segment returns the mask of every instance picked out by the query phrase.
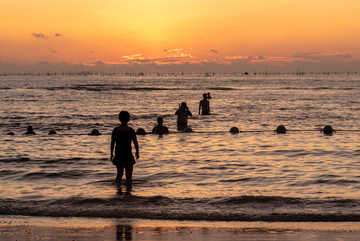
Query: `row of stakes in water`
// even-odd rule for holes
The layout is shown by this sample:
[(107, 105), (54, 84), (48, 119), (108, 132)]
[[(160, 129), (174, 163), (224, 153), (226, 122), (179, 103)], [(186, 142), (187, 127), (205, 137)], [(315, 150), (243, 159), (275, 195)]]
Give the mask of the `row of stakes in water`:
[[(327, 125), (322, 129), (320, 131), (327, 135), (331, 135), (335, 131), (331, 126)], [(284, 134), (288, 131), (284, 125), (280, 125), (273, 131), (280, 134)], [(137, 135), (140, 135), (151, 134), (146, 132), (144, 128), (138, 128), (136, 132)], [(102, 134), (97, 129), (93, 129), (88, 135), (94, 136), (98, 136)], [(25, 134), (31, 135), (35, 135), (36, 134), (34, 131), (32, 126), (28, 126), (27, 132)], [(238, 133), (241, 131), (236, 127), (232, 127), (229, 132), (232, 133)], [(186, 127), (182, 132), (188, 133), (189, 132), (194, 132), (191, 127)], [(52, 131), (49, 131), (48, 135), (55, 135), (58, 133), (54, 130), (50, 130)], [(15, 135), (15, 133), (13, 132), (9, 132), (8, 135)]]

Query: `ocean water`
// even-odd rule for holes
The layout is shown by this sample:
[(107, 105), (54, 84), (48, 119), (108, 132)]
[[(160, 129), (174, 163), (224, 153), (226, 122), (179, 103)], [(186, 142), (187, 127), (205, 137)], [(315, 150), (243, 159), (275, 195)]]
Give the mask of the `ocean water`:
[[(0, 76), (0, 215), (14, 215), (60, 217), (89, 217), (221, 221), (290, 221), (294, 222), (329, 221), (360, 221), (360, 129), (358, 125), (360, 117), (360, 75), (352, 74), (252, 75), (218, 75), (205, 77), (201, 75), (174, 75), (162, 76), (152, 75), (136, 77), (121, 75), (20, 75)], [(131, 192), (114, 184), (116, 169), (109, 160), (110, 150), (110, 133), (119, 123), (117, 117), (120, 110), (128, 110), (131, 115), (130, 126), (135, 129), (144, 128), (148, 133), (156, 124), (156, 117), (162, 116), (171, 133), (163, 136), (149, 134), (137, 136), (140, 147), (140, 158), (134, 168), (134, 183)], [(182, 101), (186, 101), (194, 116), (188, 120), (193, 133), (177, 133), (175, 112)], [(213, 96), (210, 101), (212, 116), (198, 116), (198, 103), (208, 91)], [(319, 130), (329, 124), (337, 131), (332, 135), (325, 135)], [(288, 130), (287, 134), (278, 134), (273, 131), (279, 125), (285, 125)], [(32, 125), (37, 135), (32, 136), (24, 135), (28, 125)], [(99, 136), (88, 136), (92, 129), (97, 129), (103, 134)], [(233, 134), (228, 131), (234, 126), (240, 129), (241, 133)], [(57, 130), (57, 135), (47, 135), (51, 129)], [(11, 131), (15, 136), (6, 135)]]

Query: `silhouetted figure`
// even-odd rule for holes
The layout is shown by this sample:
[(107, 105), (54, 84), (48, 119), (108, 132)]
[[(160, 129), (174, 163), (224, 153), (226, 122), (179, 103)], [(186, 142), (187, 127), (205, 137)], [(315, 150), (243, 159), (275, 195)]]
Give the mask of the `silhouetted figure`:
[[(139, 147), (136, 135), (135, 130), (127, 125), (130, 119), (130, 114), (126, 111), (121, 111), (118, 117), (121, 123), (118, 127), (114, 128), (111, 138), (111, 156), (110, 158), (114, 165), (116, 165), (117, 169), (116, 183), (121, 184), (121, 180), (125, 168), (126, 174), (126, 186), (131, 189), (132, 181), (133, 165), (136, 163), (132, 152), (132, 148), (131, 141), (134, 144), (136, 151), (135, 155), (137, 160), (139, 157)], [(115, 157), (114, 154), (114, 146), (115, 148)]]
[(94, 129), (93, 129), (89, 135), (96, 136), (100, 135), (102, 134), (98, 131), (100, 130)]
[(277, 129), (273, 131), (277, 133), (280, 134), (285, 134), (287, 131), (286, 127), (284, 125), (280, 125), (276, 128)]
[(212, 99), (211, 94), (210, 96), (210, 92), (208, 92), (207, 95), (207, 99)]
[(164, 126), (163, 123), (163, 119), (162, 117), (158, 117), (157, 120), (158, 125), (153, 128), (152, 131), (153, 134), (160, 134), (158, 135), (168, 134), (169, 132), (168, 127)]
[(31, 135), (36, 135), (36, 133), (34, 131), (32, 126), (30, 124), (27, 128), (27, 132), (24, 134)]
[(326, 135), (332, 135), (335, 130), (330, 126), (328, 125), (324, 127), (321, 131)]
[(203, 94), (203, 98), (199, 103), (199, 116), (201, 112), (201, 115), (210, 115), (210, 103), (208, 99), (208, 95), (205, 93)]
[(182, 130), (186, 128), (188, 123), (188, 119), (189, 115), (191, 118), (192, 114), (187, 106), (186, 102), (182, 102), (178, 109), (175, 113), (178, 117), (177, 122), (177, 126), (178, 130)]

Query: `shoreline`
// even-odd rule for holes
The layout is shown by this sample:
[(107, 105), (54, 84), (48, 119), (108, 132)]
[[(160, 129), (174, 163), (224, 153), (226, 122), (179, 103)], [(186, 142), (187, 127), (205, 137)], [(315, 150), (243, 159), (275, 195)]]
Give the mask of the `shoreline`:
[(336, 240), (360, 240), (360, 222), (301, 222), (297, 223), (293, 222), (286, 223), (282, 222), (233, 222), (187, 221), (151, 220), (139, 219), (115, 219), (93, 218), (64, 218), (42, 217), (16, 216), (8, 216), (2, 215), (0, 218), (0, 240), (37, 240), (44, 239), (57, 241), (64, 240), (159, 240), (194, 240), (198, 241), (203, 240), (209, 241), (216, 240), (233, 240), (237, 239), (246, 240), (321, 240), (325, 241)]

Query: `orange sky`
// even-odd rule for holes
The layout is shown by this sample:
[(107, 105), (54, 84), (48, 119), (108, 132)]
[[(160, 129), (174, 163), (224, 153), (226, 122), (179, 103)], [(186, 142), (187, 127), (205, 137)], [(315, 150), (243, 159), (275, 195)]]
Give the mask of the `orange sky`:
[(0, 7), (2, 11), (0, 18), (0, 63), (35, 63), (40, 61), (49, 63), (90, 64), (99, 61), (110, 64), (153, 63), (158, 65), (170, 63), (191, 63), (210, 62), (230, 64), (234, 61), (246, 61), (250, 63), (263, 62), (271, 63), (300, 61), (311, 62), (331, 60), (332, 61), (351, 62), (360, 60), (360, 1), (356, 0), (339, 1), (335, 0), (241, 0), (169, 0), (56, 0), (52, 1), (38, 0), (1, 0)]

